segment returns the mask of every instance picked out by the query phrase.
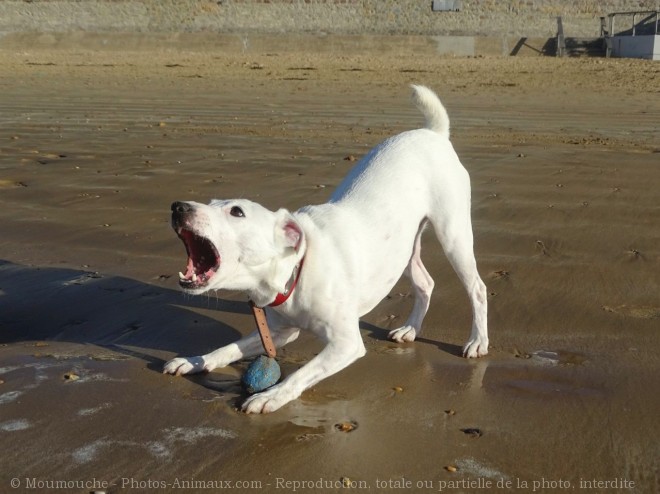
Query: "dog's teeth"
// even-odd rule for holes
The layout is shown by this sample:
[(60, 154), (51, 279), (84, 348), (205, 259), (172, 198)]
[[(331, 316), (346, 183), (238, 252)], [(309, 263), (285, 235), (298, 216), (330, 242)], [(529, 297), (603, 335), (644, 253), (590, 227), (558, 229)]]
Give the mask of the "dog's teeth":
[(180, 280), (184, 281), (186, 279), (185, 275), (181, 272), (178, 273)]
[(192, 281), (195, 282), (197, 282), (197, 276), (194, 272), (192, 276)]

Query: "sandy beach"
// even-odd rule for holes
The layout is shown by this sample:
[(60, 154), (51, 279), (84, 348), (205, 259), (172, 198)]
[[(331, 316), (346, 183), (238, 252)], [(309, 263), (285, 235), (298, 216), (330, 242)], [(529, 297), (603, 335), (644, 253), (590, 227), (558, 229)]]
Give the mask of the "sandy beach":
[[(657, 61), (535, 58), (414, 58), (407, 54), (374, 55), (291, 53), (227, 54), (203, 51), (89, 51), (80, 50), (0, 50), (0, 492), (337, 492), (347, 490), (379, 492), (659, 492), (660, 326), (660, 99)], [(412, 305), (410, 286), (405, 280), (361, 323), (368, 355), (272, 415), (248, 417), (237, 410), (243, 396), (238, 382), (246, 362), (204, 375), (177, 378), (160, 374), (163, 363), (174, 356), (200, 355), (253, 330), (245, 295), (225, 291), (191, 299), (177, 289), (177, 273), (185, 264), (185, 250), (168, 224), (171, 201), (246, 197), (273, 209), (324, 202), (357, 159), (385, 137), (423, 124), (409, 100), (409, 83), (424, 83), (437, 91), (450, 113), (453, 144), (471, 176), (476, 257), (489, 293), (490, 355), (469, 361), (459, 355), (472, 321), (468, 300), (432, 234), (425, 236), (422, 258), (437, 283), (422, 338), (410, 345), (388, 342), (387, 331), (403, 324)], [(284, 374), (292, 373), (321, 348), (309, 335), (280, 352)]]

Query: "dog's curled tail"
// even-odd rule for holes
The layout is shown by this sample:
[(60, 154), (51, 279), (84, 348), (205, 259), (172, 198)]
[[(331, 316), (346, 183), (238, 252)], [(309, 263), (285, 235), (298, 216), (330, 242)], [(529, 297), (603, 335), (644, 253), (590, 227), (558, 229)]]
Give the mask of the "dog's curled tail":
[(413, 91), (412, 96), (412, 100), (415, 106), (421, 111), (425, 118), (427, 128), (436, 132), (445, 138), (449, 138), (449, 118), (445, 109), (437, 95), (430, 89), (424, 86), (418, 85), (411, 85)]

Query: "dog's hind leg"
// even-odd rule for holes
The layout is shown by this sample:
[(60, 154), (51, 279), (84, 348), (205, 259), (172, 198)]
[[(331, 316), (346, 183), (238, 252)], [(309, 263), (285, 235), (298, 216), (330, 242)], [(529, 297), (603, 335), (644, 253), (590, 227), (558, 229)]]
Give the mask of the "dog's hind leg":
[(473, 236), (470, 215), (468, 206), (462, 215), (455, 215), (449, 222), (432, 221), (437, 236), (449, 261), (467, 292), (472, 306), (473, 320), (470, 338), (463, 348), (463, 355), (468, 358), (480, 357), (488, 354), (487, 309), (487, 289), (478, 272), (473, 249)]
[(390, 331), (389, 338), (398, 342), (411, 342), (421, 333), (423, 320), (429, 308), (431, 294), (434, 287), (434, 282), (422, 262), (421, 257), (421, 237), (427, 223), (424, 221), (420, 227), (414, 242), (413, 253), (405, 272), (412, 282), (415, 297), (413, 309), (406, 322), (403, 327)]

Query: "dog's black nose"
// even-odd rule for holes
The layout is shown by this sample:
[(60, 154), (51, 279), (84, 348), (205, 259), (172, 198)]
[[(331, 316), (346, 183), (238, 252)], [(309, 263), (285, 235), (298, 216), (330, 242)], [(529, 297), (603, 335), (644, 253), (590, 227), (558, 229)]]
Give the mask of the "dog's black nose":
[(174, 214), (175, 213), (183, 214), (192, 211), (193, 207), (189, 203), (177, 201), (171, 204), (171, 210)]

